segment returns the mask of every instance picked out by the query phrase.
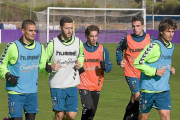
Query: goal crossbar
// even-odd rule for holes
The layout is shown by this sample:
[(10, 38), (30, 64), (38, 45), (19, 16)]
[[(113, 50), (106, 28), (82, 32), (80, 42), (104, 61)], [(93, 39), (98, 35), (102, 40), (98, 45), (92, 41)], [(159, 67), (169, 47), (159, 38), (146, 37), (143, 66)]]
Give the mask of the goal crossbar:
[[(47, 43), (49, 40), (49, 16), (50, 10), (97, 10), (106, 11), (110, 10), (115, 11), (115, 10), (122, 11), (129, 11), (127, 10), (132, 11), (142, 11), (143, 12), (144, 24), (145, 25), (146, 25), (146, 9), (142, 8), (143, 9), (136, 9), (130, 8), (132, 9), (128, 8), (77, 8), (63, 7), (48, 7), (47, 10)], [(146, 27), (144, 29), (144, 31), (146, 31)], [(106, 15), (106, 12), (105, 13)]]

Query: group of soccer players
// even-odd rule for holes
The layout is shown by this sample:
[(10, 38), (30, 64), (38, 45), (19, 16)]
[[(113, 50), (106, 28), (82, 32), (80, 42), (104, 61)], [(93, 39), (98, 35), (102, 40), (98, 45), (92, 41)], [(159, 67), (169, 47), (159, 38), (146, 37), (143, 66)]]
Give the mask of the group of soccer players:
[[(118, 65), (122, 68), (124, 68), (124, 75), (127, 82), (131, 91), (131, 96), (130, 101), (127, 105), (123, 120), (147, 120), (150, 113), (152, 107), (156, 108), (159, 112), (161, 120), (170, 120), (171, 100), (170, 95), (170, 91), (169, 80), (170, 74), (175, 74), (175, 69), (171, 66), (172, 56), (174, 50), (174, 46), (171, 41), (174, 35), (174, 32), (177, 27), (177, 23), (170, 19), (164, 19), (160, 21), (159, 28), (159, 35), (157, 39), (148, 34), (143, 31), (144, 25), (142, 16), (135, 16), (132, 20), (132, 28), (135, 33), (125, 36), (119, 44), (116, 51), (116, 60)], [(123, 57), (123, 51), (125, 52)], [(140, 111), (140, 116), (139, 114)]]
[[(73, 29), (73, 20), (65, 15), (60, 21), (60, 27), (61, 34), (51, 40), (47, 43), (45, 48), (38, 42), (34, 40), (36, 35), (36, 24), (31, 20), (25, 20), (22, 24), (22, 37), (19, 39), (12, 42), (8, 43), (0, 58), (0, 76), (6, 79), (6, 89), (8, 93), (9, 115), (8, 120), (23, 120), (22, 108), (24, 111), (26, 120), (35, 120), (35, 117), (38, 112), (38, 100), (37, 96), (38, 78), (38, 69), (46, 75), (49, 75), (49, 83), (53, 108), (55, 115), (53, 119), (56, 120), (74, 120), (78, 111), (78, 90), (80, 96), (83, 109), (82, 112), (81, 120), (93, 120), (97, 109), (100, 93), (104, 79), (104, 72), (109, 73), (112, 67), (108, 50), (102, 45), (97, 42), (98, 38), (99, 30), (98, 26), (94, 25), (88, 26), (85, 31), (85, 37), (87, 38), (87, 42), (83, 43), (78, 37), (72, 35)], [(159, 110), (161, 120), (169, 120), (170, 118), (171, 103), (169, 81), (170, 74), (175, 74), (175, 69), (171, 66), (172, 54), (174, 49), (174, 45), (171, 42), (174, 32), (177, 27), (176, 23), (170, 19), (163, 19), (159, 25), (159, 37), (156, 39), (143, 31), (144, 25), (142, 16), (136, 16), (132, 18), (132, 28), (134, 33), (124, 37), (119, 44), (116, 50), (116, 60), (118, 65), (124, 69), (124, 75), (131, 91), (131, 96), (130, 101), (127, 106), (123, 120), (147, 120), (152, 106)]]

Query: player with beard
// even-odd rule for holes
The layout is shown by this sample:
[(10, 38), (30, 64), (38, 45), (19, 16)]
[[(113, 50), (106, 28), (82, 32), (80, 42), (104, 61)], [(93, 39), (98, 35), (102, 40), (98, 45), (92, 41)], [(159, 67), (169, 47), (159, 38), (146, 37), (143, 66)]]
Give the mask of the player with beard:
[(47, 44), (45, 50), (46, 48), (47, 59), (50, 64), (52, 64), (56, 62), (61, 66), (60, 69), (51, 73), (49, 79), (49, 84), (51, 92), (52, 103), (53, 107), (53, 111), (55, 112), (55, 116), (54, 120), (72, 120), (76, 117), (78, 109), (78, 93), (77, 86), (80, 82), (79, 77), (79, 73), (78, 69), (83, 66), (84, 56), (83, 48), (83, 44), (81, 40), (77, 37), (72, 35), (73, 29), (73, 22), (71, 18), (65, 16), (61, 18), (60, 22), (60, 26), (61, 34), (54, 38), (48, 43)]

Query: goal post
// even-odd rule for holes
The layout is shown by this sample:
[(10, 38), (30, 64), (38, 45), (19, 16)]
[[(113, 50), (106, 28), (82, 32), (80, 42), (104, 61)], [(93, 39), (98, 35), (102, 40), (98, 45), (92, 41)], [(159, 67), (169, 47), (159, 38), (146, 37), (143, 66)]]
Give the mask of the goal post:
[[(125, 21), (126, 23), (126, 19), (128, 22), (132, 22), (129, 20), (132, 16), (138, 15), (143, 13), (144, 23), (145, 26), (146, 24), (146, 9), (133, 9), (123, 8), (125, 9), (119, 8), (78, 8), (60, 7), (48, 7), (47, 10), (47, 42), (50, 40), (49, 36), (50, 30), (49, 32), (50, 26), (50, 20), (54, 19), (55, 18), (50, 18), (50, 15), (54, 17), (54, 16), (63, 15), (69, 16), (70, 15), (77, 18), (77, 19), (81, 19), (83, 23), (87, 21), (91, 18), (91, 21), (86, 25), (92, 24), (96, 24), (97, 22), (96, 17), (98, 17), (98, 20), (102, 20), (99, 23), (103, 24), (103, 28), (99, 30), (109, 30), (111, 29), (109, 28), (106, 29), (107, 25), (107, 19), (111, 25), (112, 26), (112, 21), (117, 25), (122, 18), (124, 23)], [(126, 13), (128, 13), (128, 15), (124, 15), (124, 14), (118, 12), (123, 11)], [(76, 26), (77, 22), (77, 21), (73, 19), (73, 20), (75, 23)], [(146, 31), (146, 27), (144, 27), (144, 31)], [(62, 11), (61, 13), (57, 11)], [(57, 12), (52, 12), (52, 11), (56, 11)], [(82, 20), (83, 18), (84, 20), (84, 21)], [(72, 13), (69, 12), (71, 11)], [(114, 28), (110, 28), (112, 29)]]

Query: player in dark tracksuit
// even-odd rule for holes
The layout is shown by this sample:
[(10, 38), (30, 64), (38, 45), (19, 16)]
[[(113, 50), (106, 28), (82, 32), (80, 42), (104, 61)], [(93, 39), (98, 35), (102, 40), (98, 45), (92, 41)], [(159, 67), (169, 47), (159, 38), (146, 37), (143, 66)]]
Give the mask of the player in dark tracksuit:
[[(82, 113), (81, 120), (93, 120), (94, 117), (96, 112), (100, 95), (100, 92), (103, 85), (104, 77), (104, 72), (106, 72), (106, 73), (110, 72), (112, 67), (112, 63), (110, 62), (109, 53), (107, 49), (102, 45), (97, 42), (99, 32), (99, 28), (98, 27), (94, 25), (89, 25), (85, 31), (85, 35), (87, 39), (87, 42), (83, 44), (84, 48), (85, 60), (83, 64), (83, 68), (82, 67), (79, 71), (80, 71), (80, 84), (78, 86), (79, 92), (81, 99), (82, 106), (83, 108)], [(85, 70), (82, 74), (82, 70), (84, 69)]]

